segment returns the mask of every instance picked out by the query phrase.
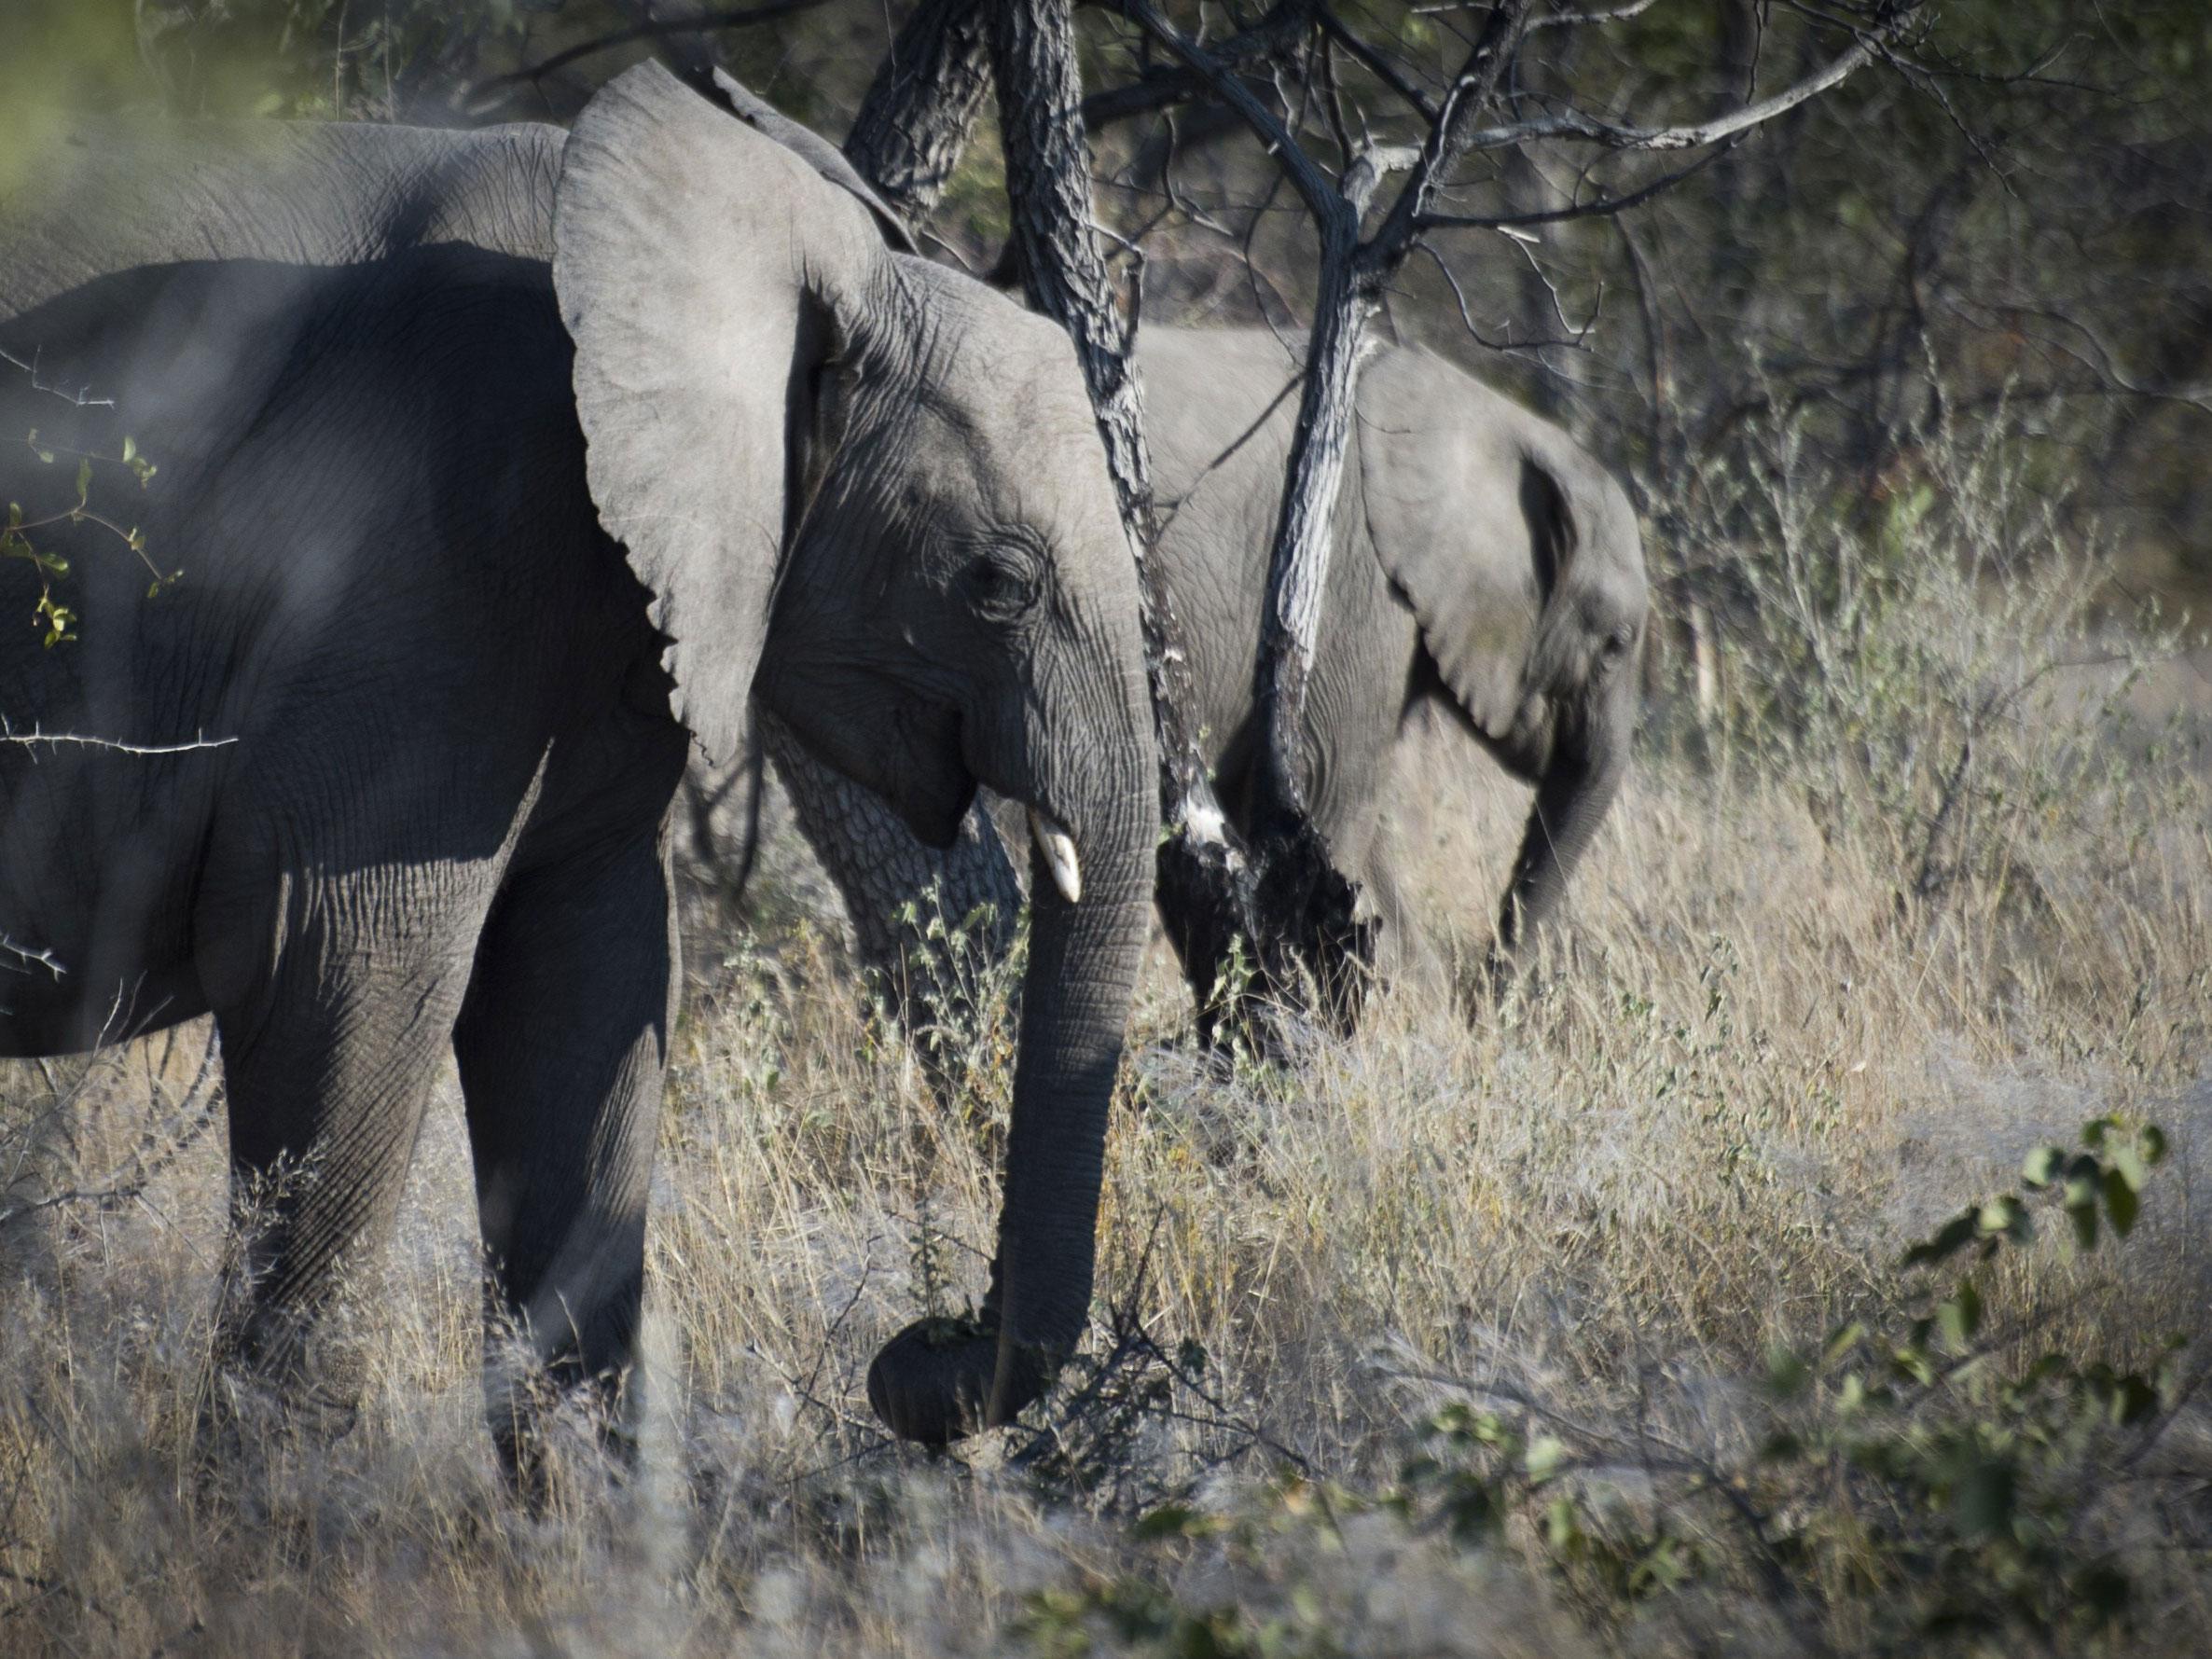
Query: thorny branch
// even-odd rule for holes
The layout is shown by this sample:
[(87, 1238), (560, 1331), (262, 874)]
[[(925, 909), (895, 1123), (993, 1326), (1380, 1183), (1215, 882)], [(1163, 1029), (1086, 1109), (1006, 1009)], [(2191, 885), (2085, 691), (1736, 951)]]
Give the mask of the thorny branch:
[(166, 756), (231, 746), (240, 740), (235, 737), (210, 739), (201, 734), (190, 740), (167, 744), (135, 744), (119, 740), (72, 733), (48, 733), (35, 725), (31, 730), (22, 733), (14, 729), (5, 715), (0, 715), (0, 742), (35, 750), (40, 746), (80, 746), (138, 756)]
[[(198, 1141), (216, 1118), (224, 1095), (216, 1077), (218, 1050), (215, 1034), (211, 1025), (191, 1080), (172, 1110), (151, 1116), (126, 1156), (98, 1182), (77, 1184), (27, 1198), (0, 1210), (0, 1228), (31, 1215), (81, 1204), (110, 1211), (135, 1202)], [(77, 1113), (96, 1071), (89, 1073), (49, 1108), (54, 1114)]]

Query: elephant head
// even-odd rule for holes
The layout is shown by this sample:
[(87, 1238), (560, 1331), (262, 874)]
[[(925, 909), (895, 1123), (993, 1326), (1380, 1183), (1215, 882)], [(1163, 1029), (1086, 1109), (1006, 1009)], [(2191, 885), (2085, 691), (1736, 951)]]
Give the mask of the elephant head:
[(649, 595), (677, 713), (712, 760), (736, 753), (754, 694), (822, 757), (883, 795), (924, 840), (948, 843), (979, 781), (1028, 805), (1036, 842), (1036, 905), (988, 1329), (948, 1336), (917, 1325), (888, 1345), (870, 1374), (871, 1401), (894, 1431), (930, 1442), (1008, 1418), (1043, 1389), (1088, 1318), (1106, 1114), (1150, 899), (1154, 760), (1138, 631), (1135, 575), (1071, 343), (1060, 331), (975, 282), (890, 248), (863, 200), (654, 64), (612, 81), (580, 117), (564, 150), (554, 214), (554, 285), (575, 351), (574, 380), (593, 501)]
[(1626, 769), (1637, 710), (1634, 665), (1647, 615), (1648, 590), (1636, 516), (1619, 484), (1561, 432), (1427, 353), (1403, 350), (1384, 354), (1366, 369), (1360, 387), (1362, 481), (1369, 529), (1378, 559), (1415, 611), (1424, 644), (1455, 703), (1495, 755), (1537, 789), (1497, 925), (1491, 975), (1500, 980), (1519, 947), (1555, 909), (1572, 868), (1588, 846)]

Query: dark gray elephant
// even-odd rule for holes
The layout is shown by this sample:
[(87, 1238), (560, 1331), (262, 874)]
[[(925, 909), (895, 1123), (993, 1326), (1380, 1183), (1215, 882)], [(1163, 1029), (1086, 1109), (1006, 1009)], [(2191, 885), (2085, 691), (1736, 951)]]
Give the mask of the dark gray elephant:
[[(182, 752), (128, 754), (77, 741), (0, 745), (0, 1054), (55, 1053), (213, 1011), (221, 1039), (237, 1190), (286, 1168), (240, 1346), (289, 1377), (345, 1252), (385, 1233), (448, 1041), (458, 1058), (485, 1237), (505, 1299), (557, 1376), (605, 1380), (627, 1362), (639, 1307), (649, 1172), (676, 979), (666, 860), (671, 801), (688, 752), (729, 759), (755, 692), (813, 753), (869, 786), (924, 840), (952, 838), (979, 781), (1035, 809), (1048, 890), (1040, 902), (988, 1328), (947, 1339), (906, 1332), (877, 1360), (870, 1396), (894, 1431), (929, 1441), (1008, 1417), (1039, 1393), (1087, 1319), (1105, 1120), (1149, 900), (1154, 770), (1129, 560), (1074, 356), (1063, 335), (976, 283), (891, 249), (863, 201), (655, 65), (611, 82), (574, 126), (457, 134), (365, 127), (120, 127), (73, 134), (0, 204), (0, 344), (37, 373), (6, 371), (0, 424), (55, 449), (117, 458), (125, 434), (160, 469), (143, 493), (122, 465), (94, 460), (90, 504), (183, 576), (156, 596), (121, 540), (90, 520), (28, 527), (32, 546), (74, 566), (53, 591), (78, 614), (76, 641), (44, 650), (26, 619), (42, 585), (29, 560), (0, 561), (0, 710), (13, 727)], [(68, 505), (74, 454), (48, 469), (20, 442), (0, 449), (0, 499)]]
[[(1305, 721), (1304, 783), (1334, 859), (1363, 882), (1383, 916), (1386, 947), (1400, 958), (1419, 942), (1376, 831), (1379, 799), (1404, 720), (1424, 703), (1445, 712), (1536, 792), (1496, 924), (1495, 972), (1551, 916), (1618, 786), (1628, 757), (1637, 707), (1633, 661), (1645, 622), (1648, 588), (1633, 509), (1616, 481), (1564, 432), (1423, 350), (1379, 352), (1362, 370), (1356, 433)], [(1186, 631), (1207, 753), (1225, 809), (1244, 828), (1257, 740), (1253, 684), (1272, 532), (1297, 402), (1292, 350), (1268, 331), (1148, 329), (1138, 349), (1165, 525), (1156, 560)], [(1010, 918), (1013, 874), (988, 825), (976, 822), (947, 852), (921, 849), (859, 792), (823, 773), (770, 726), (771, 744), (807, 833), (843, 890), (868, 957), (899, 975), (937, 950), (886, 919), (932, 879), (955, 917), (988, 901)]]

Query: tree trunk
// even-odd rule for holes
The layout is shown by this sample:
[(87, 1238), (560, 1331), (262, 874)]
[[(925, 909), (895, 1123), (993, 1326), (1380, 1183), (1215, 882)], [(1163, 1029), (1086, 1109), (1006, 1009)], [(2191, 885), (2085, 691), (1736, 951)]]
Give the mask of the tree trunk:
[(1255, 942), (1268, 988), (1278, 996), (1296, 984), (1301, 965), (1315, 975), (1324, 1006), (1342, 1029), (1356, 1019), (1365, 971), (1374, 961), (1375, 928), (1355, 919), (1358, 886), (1336, 866), (1311, 819), (1303, 781), (1306, 766), (1303, 718), (1335, 532), (1336, 509), (1352, 435), (1357, 370), (1365, 326), (1376, 303), (1355, 269), (1362, 191), (1322, 220), (1320, 286), (1308, 344), (1298, 415), (1269, 562), (1269, 601), (1258, 670), (1258, 707), (1266, 739), (1260, 758), (1252, 827), (1258, 874)]
[(1210, 1041), (1212, 1021), (1204, 1005), (1234, 938), (1256, 935), (1251, 868), (1232, 843), (1191, 723), (1196, 701), (1178, 619), (1148, 557), (1155, 532), (1148, 452), (1143, 440), (1141, 394), (1130, 354), (1133, 328), (1118, 309), (1095, 231), (1070, 0), (990, 0), (988, 37), (1012, 214), (1013, 240), (1031, 305), (1070, 332), (1096, 409), (1140, 576), (1143, 634), (1158, 743), (1162, 816), (1170, 831), (1159, 847), (1157, 877), (1161, 913), (1202, 1003), (1201, 1030)]

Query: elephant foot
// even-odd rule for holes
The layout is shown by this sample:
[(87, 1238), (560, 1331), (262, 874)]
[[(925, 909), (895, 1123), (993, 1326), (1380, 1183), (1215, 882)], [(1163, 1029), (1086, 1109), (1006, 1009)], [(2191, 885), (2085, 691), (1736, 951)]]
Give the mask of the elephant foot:
[(616, 1364), (588, 1372), (570, 1355), (548, 1362), (522, 1342), (510, 1342), (493, 1354), (484, 1376), (486, 1420), (501, 1472), (510, 1491), (529, 1514), (548, 1513), (564, 1471), (621, 1486), (639, 1464), (645, 1381), (642, 1366)]
[(1039, 1354), (1025, 1354), (1015, 1359), (1015, 1373), (993, 1399), (1000, 1363), (1000, 1335), (995, 1327), (974, 1320), (935, 1318), (912, 1322), (886, 1344), (870, 1365), (867, 1394), (878, 1417), (898, 1437), (935, 1447), (1009, 1421), (1048, 1389), (1057, 1368)]
[(355, 1394), (324, 1381), (310, 1383), (297, 1372), (279, 1372), (233, 1353), (215, 1355), (202, 1373), (188, 1447), (188, 1479), (199, 1500), (223, 1509), (239, 1508), (263, 1526), (276, 1522), (279, 1495), (295, 1490), (359, 1424), (361, 1416)]

